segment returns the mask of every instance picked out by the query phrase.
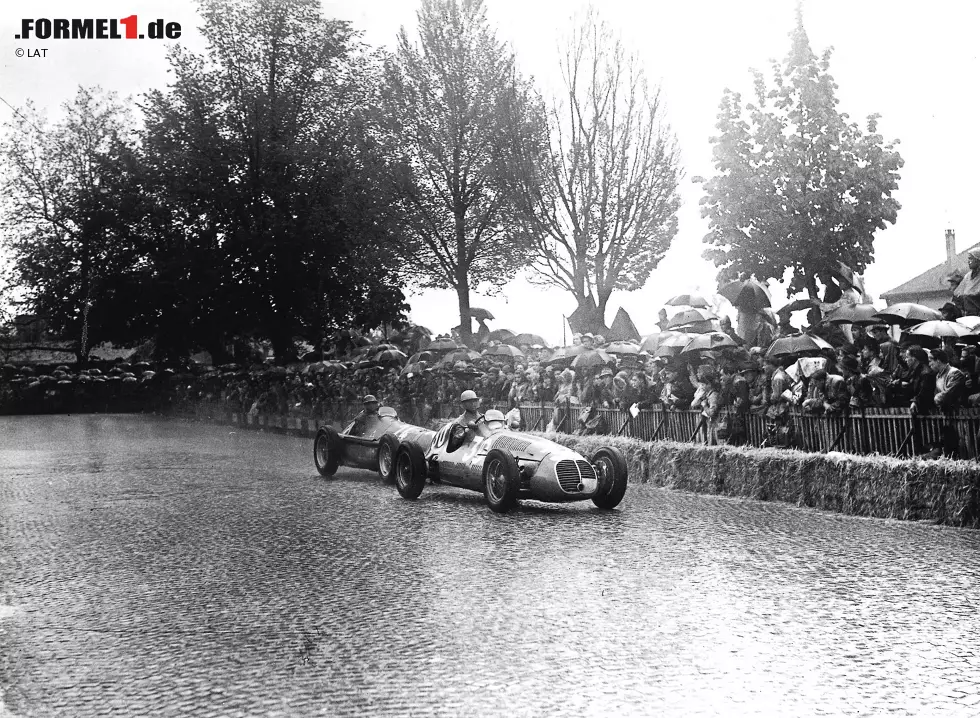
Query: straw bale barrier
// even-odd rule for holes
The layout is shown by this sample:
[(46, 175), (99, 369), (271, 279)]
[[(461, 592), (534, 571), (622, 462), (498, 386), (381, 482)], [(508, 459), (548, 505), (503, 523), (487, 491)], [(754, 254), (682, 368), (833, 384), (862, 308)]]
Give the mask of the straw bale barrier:
[(673, 489), (792, 503), (851, 515), (912, 520), (929, 520), (956, 526), (980, 527), (980, 467), (973, 461), (902, 459), (885, 456), (867, 456), (836, 453), (821, 454), (779, 449), (763, 449), (729, 446), (711, 446), (672, 442), (648, 442), (622, 437), (547, 434), (548, 438), (588, 456), (601, 446), (612, 445), (623, 451), (628, 463), (631, 482), (648, 483)]
[[(664, 441), (651, 442), (625, 437), (603, 436), (577, 436), (531, 431), (589, 456), (601, 446), (611, 445), (620, 449), (626, 457), (631, 483), (646, 483), (678, 490), (786, 502), (850, 515), (911, 520), (927, 520), (957, 526), (980, 528), (980, 467), (975, 461), (904, 459), (878, 455), (855, 455), (836, 452), (824, 454), (778, 449), (704, 445)], [(189, 418), (310, 437), (324, 421), (273, 416), (246, 417), (223, 411), (198, 409)]]

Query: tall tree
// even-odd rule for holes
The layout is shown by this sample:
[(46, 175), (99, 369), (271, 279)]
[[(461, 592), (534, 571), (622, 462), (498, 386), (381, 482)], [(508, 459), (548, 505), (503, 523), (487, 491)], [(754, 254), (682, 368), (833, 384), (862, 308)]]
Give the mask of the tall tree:
[(471, 339), (470, 292), (484, 282), (499, 286), (511, 279), (521, 267), (526, 255), (526, 240), (514, 213), (512, 167), (507, 148), (522, 141), (532, 119), (533, 95), (516, 71), (512, 54), (498, 41), (487, 20), (482, 0), (423, 0), (418, 15), (419, 44), (413, 44), (404, 28), (400, 32), (397, 51), (388, 63), (382, 109), (390, 139), (400, 150), (388, 176), (396, 196), (403, 229), (402, 256), (408, 269), (423, 287), (449, 288), (456, 291), (464, 341)]
[[(677, 231), (678, 185), (682, 174), (676, 140), (666, 122), (658, 88), (650, 89), (641, 63), (590, 9), (569, 37), (561, 57), (562, 94), (546, 110), (550, 140), (538, 157), (525, 151), (522, 176), (522, 214), (533, 238), (534, 281), (569, 291), (575, 298), (586, 324), (603, 325), (607, 302), (614, 291), (632, 291), (642, 287), (663, 257)], [(539, 146), (530, 142), (525, 148), (532, 150)]]
[(133, 121), (115, 95), (98, 89), (80, 87), (73, 99), (62, 106), (62, 117), (53, 125), (30, 103), (15, 113), (0, 144), (0, 154), (4, 159), (4, 190), (2, 200), (8, 223), (8, 235), (16, 283), (26, 292), (27, 305), (46, 320), (53, 333), (74, 340), (79, 361), (84, 361), (91, 346), (105, 340), (127, 343), (140, 339), (143, 332), (131, 311), (131, 303), (147, 273), (137, 228), (140, 201), (132, 180), (136, 169)]
[(761, 72), (754, 72), (756, 101), (743, 107), (741, 95), (726, 89), (720, 107), (717, 136), (711, 138), (717, 175), (703, 183), (702, 215), (710, 220), (710, 232), (703, 240), (712, 247), (703, 254), (720, 268), (719, 281), (731, 279), (742, 273), (780, 280), (788, 268), (793, 272), (788, 294), (806, 291), (811, 299), (818, 299), (818, 278), (827, 285), (841, 262), (860, 272), (873, 260), (873, 233), (896, 221), (900, 204), (890, 195), (896, 190), (903, 161), (892, 142), (885, 142), (877, 130), (877, 114), (867, 117), (866, 132), (837, 109), (836, 85), (829, 71), (830, 49), (820, 59), (812, 52), (799, 8), (790, 53), (783, 65), (773, 63), (773, 87), (768, 89)]
[[(294, 337), (319, 338), (332, 326), (357, 319), (396, 320), (405, 306), (397, 289), (394, 263), (377, 248), (388, 235), (363, 198), (372, 195), (370, 180), (365, 174), (358, 125), (351, 119), (367, 97), (361, 87), (355, 35), (347, 23), (323, 18), (317, 0), (209, 0), (201, 2), (202, 32), (210, 44), (205, 57), (175, 48), (170, 58), (176, 80), (168, 92), (152, 92), (147, 98), (146, 163), (155, 195), (163, 209), (159, 262), (167, 291), (162, 293), (172, 329), (185, 320), (218, 353), (232, 336), (247, 335), (270, 339), (278, 359), (289, 360), (295, 353)], [(362, 312), (358, 304), (374, 300), (373, 313)]]

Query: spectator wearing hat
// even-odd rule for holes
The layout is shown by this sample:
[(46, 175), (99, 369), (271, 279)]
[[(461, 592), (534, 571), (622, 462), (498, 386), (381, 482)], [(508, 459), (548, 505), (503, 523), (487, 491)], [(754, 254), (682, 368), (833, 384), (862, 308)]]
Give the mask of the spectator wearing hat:
[(378, 416), (380, 403), (374, 395), (368, 394), (363, 397), (362, 404), (363, 408), (361, 412), (355, 416), (351, 434), (355, 436), (359, 436), (363, 434), (372, 418)]
[(980, 314), (980, 248), (976, 248), (969, 251), (968, 256), (968, 271), (953, 292), (954, 297), (953, 301), (959, 306), (966, 315), (975, 315)]
[[(939, 309), (943, 320), (950, 321), (955, 321), (963, 315), (959, 308), (954, 302), (947, 302)], [(958, 279), (957, 284), (962, 280), (963, 276), (961, 273), (957, 275)]]

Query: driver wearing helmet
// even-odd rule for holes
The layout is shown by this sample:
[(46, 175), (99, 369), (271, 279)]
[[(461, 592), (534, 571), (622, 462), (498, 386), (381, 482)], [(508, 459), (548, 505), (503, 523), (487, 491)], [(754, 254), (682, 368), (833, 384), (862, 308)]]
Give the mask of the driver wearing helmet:
[(479, 410), (480, 399), (474, 391), (470, 390), (465, 390), (460, 397), (460, 403), (465, 411), (456, 419), (456, 423), (466, 427), (476, 422), (480, 415)]

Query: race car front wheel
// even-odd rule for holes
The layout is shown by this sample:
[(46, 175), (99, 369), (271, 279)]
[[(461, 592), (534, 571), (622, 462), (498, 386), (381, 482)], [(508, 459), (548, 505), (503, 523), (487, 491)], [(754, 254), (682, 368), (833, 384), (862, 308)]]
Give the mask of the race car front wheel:
[(484, 495), (489, 506), (494, 512), (505, 513), (515, 505), (520, 485), (520, 470), (516, 458), (508, 451), (504, 449), (492, 449), (487, 455), (483, 469)]
[(377, 455), (378, 465), (378, 472), (381, 478), (385, 481), (389, 481), (395, 478), (395, 462), (398, 445), (398, 440), (389, 435), (384, 435), (380, 441)]
[(399, 448), (395, 457), (394, 472), (396, 486), (399, 493), (405, 499), (414, 500), (419, 497), (424, 487), (426, 478), (426, 467), (423, 452), (417, 445), (407, 443)]
[(314, 442), (314, 463), (320, 475), (326, 477), (333, 476), (339, 467), (341, 442), (338, 433), (331, 427), (323, 427), (317, 432)]
[(598, 491), (592, 500), (597, 507), (603, 509), (611, 509), (617, 506), (623, 499), (627, 488), (628, 478), (627, 462), (621, 451), (613, 447), (601, 447), (593, 456), (591, 462), (596, 469), (599, 481)]

